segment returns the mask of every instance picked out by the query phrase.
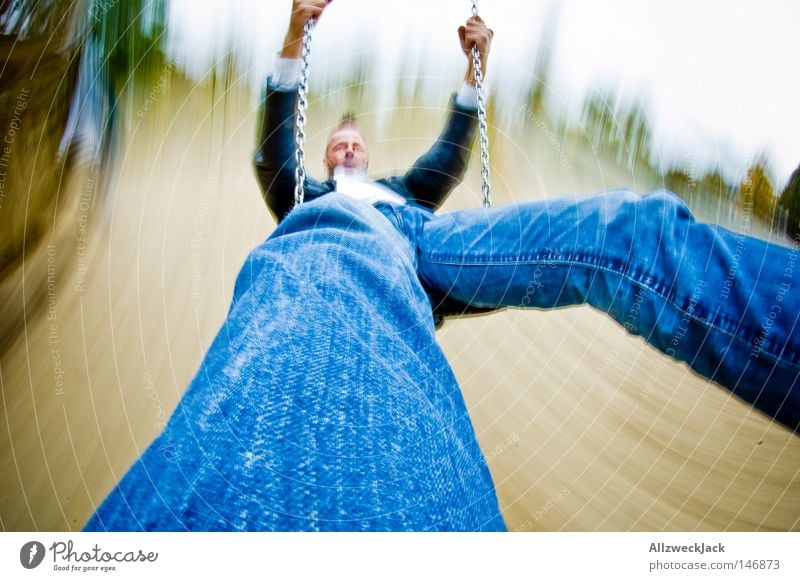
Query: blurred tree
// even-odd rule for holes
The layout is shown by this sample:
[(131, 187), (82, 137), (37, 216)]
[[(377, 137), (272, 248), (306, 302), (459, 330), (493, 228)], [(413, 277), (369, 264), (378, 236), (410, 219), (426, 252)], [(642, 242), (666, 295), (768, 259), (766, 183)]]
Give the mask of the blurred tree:
[(0, 354), (20, 332), (25, 320), (42, 311), (50, 292), (74, 261), (69, 259), (75, 253), (76, 199), (88, 189), (93, 200), (103, 195), (101, 175), (111, 167), (109, 156), (116, 96), (132, 79), (143, 80), (164, 57), (161, 48), (166, 24), (165, 0), (0, 0), (0, 130), (4, 133), (0, 150), (0, 341)]
[(792, 238), (797, 239), (800, 237), (800, 165), (791, 175), (790, 178), (779, 199), (779, 207), (787, 214), (786, 231)]
[(706, 171), (698, 181), (698, 190), (717, 196), (730, 199), (736, 189), (724, 179), (720, 171), (715, 169), (715, 170)]
[(685, 198), (689, 194), (693, 192), (696, 184), (693, 176), (681, 169), (672, 169), (663, 174), (664, 187), (680, 195)]
[(163, 48), (166, 28), (166, 0), (92, 0), (87, 16), (91, 35), (98, 40), (97, 46), (101, 53), (99, 61), (104, 70), (108, 80), (115, 92), (119, 92), (130, 82), (149, 82), (154, 74), (164, 65), (165, 57)]
[(78, 9), (87, 7), (85, 3), (62, 0), (2, 2), (0, 6), (0, 58), (3, 64), (0, 74), (0, 127), (3, 132), (0, 165), (2, 189), (0, 193), (0, 284), (20, 266), (25, 248), (30, 252), (45, 238), (58, 199), (62, 165), (58, 160), (59, 140), (67, 125), (70, 97), (76, 85), (81, 45), (78, 39), (82, 27)]
[(738, 189), (736, 200), (746, 208), (751, 207), (753, 214), (771, 226), (774, 222), (777, 199), (774, 193), (774, 188), (769, 178), (766, 168), (767, 161), (762, 157), (749, 168)]

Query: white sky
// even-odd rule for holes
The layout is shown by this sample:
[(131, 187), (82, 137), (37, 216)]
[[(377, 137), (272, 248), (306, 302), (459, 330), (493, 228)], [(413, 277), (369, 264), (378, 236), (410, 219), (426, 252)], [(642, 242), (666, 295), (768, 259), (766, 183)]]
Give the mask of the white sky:
[[(765, 150), (775, 163), (779, 189), (800, 161), (800, 33), (800, 3), (791, 0), (757, 2), (753, 0), (561, 0), (480, 0), (480, 13), (495, 32), (488, 80), (492, 88), (520, 98), (530, 80), (547, 11), (557, 15), (558, 29), (549, 33), (554, 42), (551, 102), (560, 116), (578, 115), (584, 96), (591, 87), (606, 87), (622, 102), (644, 103), (655, 131), (655, 143), (663, 162), (679, 166), (689, 148), (701, 169), (718, 165), (731, 179), (738, 179), (751, 157)], [(334, 0), (314, 32), (311, 84), (315, 90), (337, 90), (358, 58), (368, 56), (381, 68), (367, 71), (369, 81), (378, 83), (383, 106), (391, 107), (398, 86), (411, 86), (417, 77), (425, 77), (423, 98), (436, 103), (458, 86), (465, 64), (454, 30), (471, 14), (469, 0), (405, 0), (399, 3), (376, 0)], [(231, 51), (257, 88), (270, 68), (272, 55), (279, 49), (289, 17), (291, 0), (171, 0), (169, 51), (198, 80)]]

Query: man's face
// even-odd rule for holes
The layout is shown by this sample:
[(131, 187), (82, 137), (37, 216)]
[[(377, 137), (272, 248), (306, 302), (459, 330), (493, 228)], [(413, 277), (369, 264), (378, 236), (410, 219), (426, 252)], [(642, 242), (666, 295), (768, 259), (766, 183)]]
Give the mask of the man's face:
[(357, 171), (366, 170), (368, 162), (367, 148), (364, 139), (357, 130), (350, 128), (343, 128), (333, 134), (327, 144), (324, 164), (328, 171), (329, 178), (333, 177), (334, 168), (341, 167), (351, 171)]

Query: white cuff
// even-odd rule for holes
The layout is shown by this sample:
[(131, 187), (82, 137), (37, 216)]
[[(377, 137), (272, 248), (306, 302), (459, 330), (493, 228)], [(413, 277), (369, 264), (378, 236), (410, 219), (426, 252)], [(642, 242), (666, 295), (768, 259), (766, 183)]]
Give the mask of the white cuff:
[(456, 103), (463, 108), (474, 109), (478, 109), (478, 97), (476, 88), (472, 85), (466, 82), (465, 81), (456, 97)]
[(275, 57), (271, 77), (271, 84), (280, 90), (290, 90), (295, 88), (299, 85), (302, 64), (301, 59), (295, 58), (282, 58), (278, 53)]

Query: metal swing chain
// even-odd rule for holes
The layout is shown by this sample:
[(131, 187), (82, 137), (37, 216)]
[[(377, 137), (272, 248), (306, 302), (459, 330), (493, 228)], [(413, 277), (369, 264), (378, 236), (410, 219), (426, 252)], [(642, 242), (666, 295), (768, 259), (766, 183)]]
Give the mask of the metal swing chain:
[[(482, 182), (483, 208), (491, 208), (491, 189), (489, 169), (489, 149), (488, 130), (486, 118), (486, 107), (480, 53), (477, 45), (472, 45), (473, 73), (478, 104), (478, 111), (480, 142), (481, 176)], [(478, 16), (477, 0), (472, 0), (472, 16)]]
[[(295, 177), (294, 202), (295, 206), (302, 204), (304, 200), (306, 174), (304, 164), (305, 154), (304, 150), (306, 117), (308, 90), (308, 75), (311, 40), (312, 40), (313, 23), (310, 19), (304, 26), (302, 53), (301, 77), (298, 92), (295, 139), (296, 146), (295, 157), (296, 164)], [(491, 189), (489, 169), (488, 132), (486, 117), (486, 108), (480, 54), (477, 44), (472, 46), (473, 72), (477, 96), (480, 140), (480, 148), (483, 207), (487, 208), (491, 207)], [(472, 16), (478, 16), (477, 0), (472, 0)]]
[(296, 145), (295, 158), (296, 163), (295, 176), (294, 203), (296, 207), (304, 202), (306, 174), (304, 164), (305, 154), (304, 150), (306, 115), (308, 104), (308, 77), (310, 49), (313, 27), (313, 20), (308, 20), (304, 26), (301, 73), (298, 95), (298, 101), (295, 125), (295, 141)]

